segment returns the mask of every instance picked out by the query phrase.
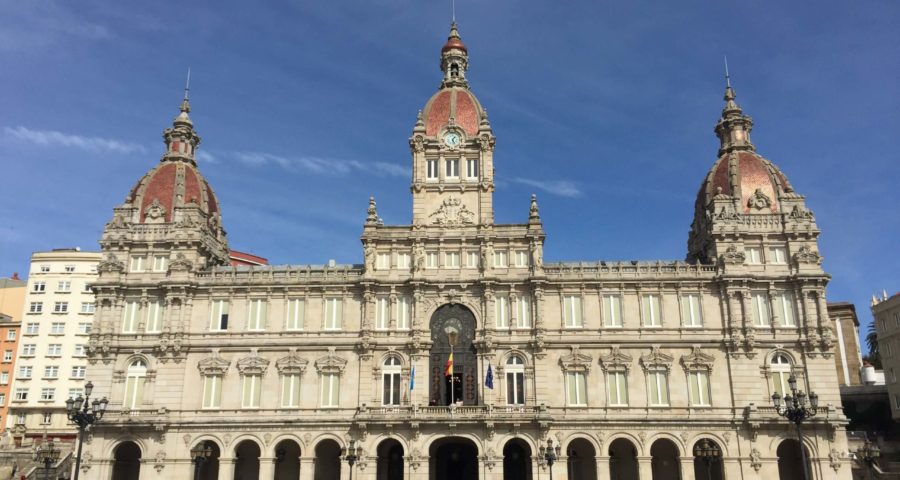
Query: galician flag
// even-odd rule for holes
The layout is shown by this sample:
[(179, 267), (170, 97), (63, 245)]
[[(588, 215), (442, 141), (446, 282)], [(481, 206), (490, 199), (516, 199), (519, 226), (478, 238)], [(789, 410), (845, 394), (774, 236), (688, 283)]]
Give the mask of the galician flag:
[(445, 376), (452, 376), (453, 374), (453, 353), (451, 352), (447, 361), (445, 368)]
[(413, 392), (415, 380), (415, 365), (413, 365), (411, 369), (410, 375), (409, 386), (409, 390)]
[(490, 389), (494, 389), (493, 379), (494, 381), (492, 367), (489, 363), (485, 379), (485, 386)]

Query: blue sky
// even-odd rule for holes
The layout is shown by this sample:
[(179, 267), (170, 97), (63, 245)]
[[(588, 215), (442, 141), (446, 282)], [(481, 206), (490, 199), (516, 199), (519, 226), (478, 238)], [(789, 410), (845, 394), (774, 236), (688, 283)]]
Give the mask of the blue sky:
[[(417, 112), (439, 85), (438, 56), (450, 23), (449, 1), (403, 0), (256, 2), (16, 2), (0, 2), (0, 138), (4, 199), (0, 204), (0, 275), (27, 271), (30, 252), (70, 245), (93, 250), (112, 209), (162, 153), (161, 133), (176, 115), (187, 68), (192, 68), (192, 118), (203, 139), (201, 169), (218, 193), (231, 246), (267, 257), (274, 263), (361, 262), (359, 238), (369, 195), (374, 195), (386, 223), (410, 222), (408, 138)], [(855, 302), (865, 323), (870, 317), (867, 303), (873, 291), (900, 291), (898, 188), (900, 41), (900, 3), (892, 0), (796, 2), (702, 2), (457, 0), (457, 19), (471, 58), (469, 76), (474, 91), (488, 111), (496, 136), (496, 221), (521, 222), (527, 218), (529, 195), (537, 192), (547, 233), (547, 260), (683, 259), (696, 189), (714, 161), (718, 143), (711, 131), (723, 106), (723, 55), (727, 54), (739, 102), (755, 120), (754, 141), (759, 151), (782, 168), (818, 218), (825, 269), (833, 275), (828, 298)]]

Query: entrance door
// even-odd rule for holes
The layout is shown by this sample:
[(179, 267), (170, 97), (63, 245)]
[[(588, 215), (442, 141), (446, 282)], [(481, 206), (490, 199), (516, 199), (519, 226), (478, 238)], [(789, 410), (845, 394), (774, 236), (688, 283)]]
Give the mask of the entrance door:
[[(440, 307), (431, 318), (430, 327), (432, 344), (429, 363), (430, 379), (430, 405), (448, 405), (453, 401), (462, 401), (464, 405), (478, 405), (478, 380), (477, 359), (473, 343), (475, 332), (475, 317), (464, 305), (452, 304)], [(446, 367), (451, 351), (450, 340), (454, 335), (457, 343), (452, 346), (454, 370), (452, 379), (445, 375)]]
[(453, 437), (436, 440), (430, 448), (430, 473), (429, 478), (436, 480), (478, 480), (479, 476), (478, 467), (477, 450), (474, 444), (467, 439)]

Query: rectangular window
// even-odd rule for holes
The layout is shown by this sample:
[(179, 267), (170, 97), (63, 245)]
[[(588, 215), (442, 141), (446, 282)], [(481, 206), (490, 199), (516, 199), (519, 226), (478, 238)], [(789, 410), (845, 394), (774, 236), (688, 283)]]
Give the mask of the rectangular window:
[(91, 313), (95, 313), (96, 309), (96, 307), (95, 303), (91, 302), (82, 302), (81, 305), (81, 313), (85, 313), (89, 314)]
[(73, 265), (65, 265), (64, 267), (64, 271), (67, 273), (74, 273), (75, 271), (75, 266)]
[(138, 301), (130, 301), (126, 302), (123, 314), (123, 322), (122, 333), (134, 333), (137, 331), (137, 327), (140, 311), (140, 305)]
[(438, 268), (438, 256), (437, 252), (426, 252), (426, 267), (431, 269)]
[[(28, 394), (29, 392), (27, 388), (17, 388), (15, 391), (15, 400), (20, 401), (24, 401), (28, 399)], [(20, 414), (20, 415), (24, 417), (24, 414)], [(24, 418), (23, 421), (19, 423), (24, 423)]]
[(564, 309), (564, 325), (568, 328), (580, 328), (583, 326), (582, 307), (582, 300), (580, 296), (572, 295), (568, 295), (564, 297), (563, 305)]
[(9, 372), (0, 372), (0, 385), (8, 385), (9, 383)]
[(66, 293), (71, 292), (71, 282), (69, 281), (60, 281), (57, 283), (57, 287), (56, 291), (62, 293)]
[(397, 329), (402, 330), (410, 329), (411, 305), (410, 298), (405, 296), (398, 297), (396, 304), (397, 306)]
[(661, 326), (661, 313), (660, 296), (655, 294), (641, 296), (642, 314), (644, 322), (644, 326), (651, 327), (657, 327)]
[(340, 376), (337, 373), (326, 373), (321, 375), (321, 407), (339, 407)]
[(261, 375), (246, 375), (243, 377), (242, 390), (242, 408), (260, 408), (261, 388)]
[(890, 368), (889, 372), (890, 376), (890, 382), (892, 383), (896, 383), (897, 381), (896, 373), (895, 372), (894, 368)]
[(52, 418), (52, 413), (48, 412), (43, 412), (42, 417), (42, 424), (47, 425), (51, 424)]
[(50, 334), (53, 335), (63, 335), (65, 332), (65, 323), (63, 322), (53, 322), (52, 324), (51, 322), (51, 327)]
[(499, 328), (505, 329), (509, 328), (509, 297), (506, 295), (495, 295), (495, 313), (496, 327)]
[(627, 406), (628, 404), (627, 381), (626, 372), (622, 371), (612, 371), (607, 373), (607, 387), (609, 395), (609, 406)]
[(82, 292), (85, 293), (92, 293), (92, 284), (88, 283), (83, 284), (83, 288)]
[(703, 325), (700, 296), (697, 294), (687, 294), (682, 296), (682, 317), (683, 325), (689, 327), (699, 327)]
[(163, 272), (167, 271), (168, 265), (168, 260), (169, 260), (167, 256), (153, 256), (153, 272)]
[(622, 327), (621, 297), (619, 295), (607, 294), (602, 296), (603, 319), (607, 327)]
[(0, 407), (5, 406), (6, 404), (6, 394), (4, 393), (0, 393)]
[(774, 303), (773, 307), (777, 316), (779, 317), (781, 326), (786, 327), (792, 327), (796, 326), (796, 321), (794, 297), (792, 292), (784, 291), (774, 297)]
[(33, 323), (28, 323), (26, 324), (25, 333), (27, 335), (37, 335), (39, 332), (39, 323), (31, 322)]
[(494, 254), (494, 267), (500, 268), (504, 268), (508, 266), (508, 253), (505, 251), (496, 251)]
[[(521, 369), (513, 371), (507, 371), (506, 376), (507, 404), (512, 405), (524, 405), (525, 403), (524, 373)], [(511, 366), (507, 365), (508, 370)]]
[(144, 377), (136, 375), (130, 375), (126, 377), (125, 386), (125, 395), (123, 401), (123, 408), (128, 409), (132, 409), (139, 408), (143, 401)]
[(389, 298), (385, 297), (381, 297), (376, 299), (375, 305), (376, 309), (376, 329), (389, 329), (390, 314), (390, 305)]
[(88, 334), (91, 332), (92, 328), (92, 324), (90, 323), (83, 322), (78, 324), (78, 333), (81, 334)]
[(45, 368), (43, 378), (58, 378), (59, 374), (59, 367), (57, 366), (45, 366)]
[(445, 258), (445, 267), (454, 268), (460, 268), (460, 254), (457, 252), (447, 252), (444, 254)]
[(587, 406), (586, 391), (586, 380), (584, 372), (567, 372), (566, 375), (568, 398), (568, 405), (573, 406)]
[(42, 311), (42, 302), (31, 302), (29, 306), (29, 313), (41, 313)]
[(466, 268), (478, 268), (479, 264), (479, 256), (478, 252), (472, 251), (466, 253)]
[(528, 256), (527, 252), (523, 251), (516, 251), (514, 256), (515, 262), (515, 267), (521, 268), (528, 267), (529, 262), (528, 260)]
[(73, 378), (77, 378), (81, 379), (85, 378), (86, 372), (86, 367), (84, 366), (73, 366), (71, 369), (71, 377)]
[(709, 383), (708, 373), (699, 371), (689, 373), (690, 401), (692, 406), (710, 406)]
[(407, 253), (398, 253), (397, 256), (397, 267), (400, 269), (409, 269), (411, 265), (410, 264), (410, 255)]
[[(20, 425), (24, 425), (25, 423), (26, 418), (26, 414), (24, 413), (17, 413), (16, 416), (16, 424)], [(26, 395), (27, 397), (27, 393), (26, 391)]]
[(769, 250), (768, 262), (776, 264), (787, 264), (786, 249), (783, 247), (777, 246), (775, 247), (770, 247)]
[(219, 408), (221, 405), (221, 393), (222, 377), (218, 375), (210, 375), (204, 377), (203, 400), (202, 408)]
[(54, 313), (67, 313), (68, 311), (68, 302), (55, 302), (54, 305)]
[(39, 293), (45, 292), (46, 288), (46, 283), (42, 281), (40, 282), (35, 282), (32, 287), (32, 292)]
[(5, 350), (3, 356), (3, 361), (4, 363), (13, 361), (12, 360), (13, 354), (13, 350)]
[(147, 262), (147, 256), (131, 256), (130, 271), (133, 272), (142, 272), (145, 270)]
[(227, 330), (228, 326), (229, 310), (229, 303), (225, 300), (214, 300), (211, 304), (210, 331), (222, 331)]
[(305, 301), (301, 299), (293, 299), (288, 301), (286, 325), (286, 330), (303, 330), (305, 319)]
[(48, 351), (47, 355), (50, 356), (60, 356), (62, 353), (62, 344), (49, 344), (48, 347)]
[(342, 298), (329, 298), (325, 300), (326, 305), (325, 312), (325, 330), (339, 330), (342, 326)]
[(531, 298), (527, 295), (520, 295), (516, 301), (516, 328), (531, 328)]
[(652, 371), (648, 373), (648, 384), (649, 402), (650, 406), (667, 406), (669, 403), (667, 376), (665, 371)]
[(436, 180), (438, 177), (438, 163), (437, 159), (429, 159), (426, 161), (427, 169), (427, 180)]
[(262, 299), (249, 300), (248, 318), (247, 329), (251, 331), (260, 331), (264, 329), (266, 322), (267, 301)]
[(71, 388), (70, 390), (69, 388), (68, 398), (70, 398), (74, 399), (80, 396), (84, 397), (84, 390), (81, 388)]
[(459, 175), (459, 159), (445, 159), (446, 171), (446, 178), (457, 178)]
[(41, 265), (40, 268), (40, 272), (43, 273), (49, 273), (50, 271), (50, 266), (48, 265)]
[(768, 294), (765, 292), (751, 292), (751, 313), (753, 320), (753, 325), (763, 327), (770, 325), (770, 318), (768, 302)]
[(155, 301), (148, 303), (145, 318), (145, 329), (147, 333), (159, 333), (162, 327), (161, 323), (161, 306), (159, 301)]
[(50, 387), (46, 387), (41, 389), (41, 394), (40, 401), (51, 401), (55, 400), (55, 388)]
[(286, 374), (282, 376), (281, 388), (282, 396), (281, 407), (294, 408), (299, 407), (300, 397), (300, 374)]
[(387, 372), (382, 375), (383, 396), (382, 401), (383, 405), (400, 405), (401, 375), (399, 372), (392, 371), (394, 372)]
[(74, 347), (73, 356), (76, 357), (82, 357), (86, 356), (86, 348), (84, 344), (76, 344)]
[(466, 174), (467, 178), (473, 179), (478, 177), (478, 159), (473, 159), (469, 158), (471, 159), (467, 159), (466, 166), (467, 164), (467, 170)]
[[(28, 379), (32, 378), (33, 368), (32, 366), (19, 366), (18, 373), (18, 379)], [(7, 376), (8, 378), (8, 373)]]
[(762, 260), (761, 249), (757, 247), (747, 247), (745, 250), (745, 259), (747, 264), (761, 264)]
[(36, 352), (36, 344), (24, 344), (22, 350), (22, 356), (34, 356)]
[(376, 268), (380, 270), (386, 270), (390, 269), (390, 253), (378, 253), (376, 257)]

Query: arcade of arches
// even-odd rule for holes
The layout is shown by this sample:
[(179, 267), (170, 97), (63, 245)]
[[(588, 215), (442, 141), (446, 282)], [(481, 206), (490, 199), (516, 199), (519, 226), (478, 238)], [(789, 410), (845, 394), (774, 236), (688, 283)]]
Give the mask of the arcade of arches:
[[(469, 438), (449, 436), (435, 439), (428, 448), (427, 469), (420, 469), (413, 475), (409, 470), (410, 458), (401, 442), (393, 438), (382, 439), (374, 446), (374, 456), (365, 468), (355, 467), (354, 478), (362, 480), (403, 480), (410, 479), (433, 480), (537, 480), (548, 473), (547, 466), (525, 438), (511, 438), (503, 444), (502, 461), (486, 461), (475, 442)], [(568, 441), (561, 458), (554, 464), (554, 478), (573, 480), (725, 480), (727, 456), (722, 457), (720, 444), (710, 438), (700, 438), (693, 442), (691, 452), (698, 444), (718, 452), (711, 463), (697, 457), (682, 458), (678, 444), (669, 438), (658, 438), (649, 445), (649, 456), (641, 456), (635, 443), (626, 438), (617, 438), (609, 443), (604, 455), (598, 455), (593, 442), (576, 437)], [(333, 439), (323, 439), (313, 447), (313, 458), (304, 457), (299, 444), (293, 440), (283, 440), (275, 444), (271, 457), (261, 458), (261, 446), (254, 440), (242, 440), (231, 449), (232, 457), (223, 461), (219, 445), (213, 441), (203, 441), (199, 445), (211, 449), (210, 458), (196, 467), (194, 479), (203, 480), (346, 480), (349, 467), (342, 457), (342, 444)], [(110, 479), (115, 480), (135, 480), (148, 475), (146, 467), (142, 467), (143, 454), (139, 445), (126, 440), (115, 447)], [(786, 438), (777, 445), (777, 458), (767, 460), (777, 466), (778, 480), (796, 480), (803, 475), (798, 441)]]

